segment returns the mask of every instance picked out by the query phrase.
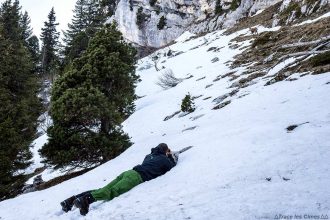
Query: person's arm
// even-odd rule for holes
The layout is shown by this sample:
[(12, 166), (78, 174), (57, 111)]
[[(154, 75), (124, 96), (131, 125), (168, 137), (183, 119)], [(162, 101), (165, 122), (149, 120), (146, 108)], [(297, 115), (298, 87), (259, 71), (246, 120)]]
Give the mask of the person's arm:
[(178, 154), (174, 153), (170, 152), (172, 153), (170, 153), (167, 155), (167, 159), (168, 163), (167, 164), (168, 170), (172, 169), (175, 165), (176, 166), (178, 159)]
[(177, 164), (179, 156), (180, 153), (176, 151), (177, 152), (171, 152), (171, 154), (175, 163), (176, 164)]

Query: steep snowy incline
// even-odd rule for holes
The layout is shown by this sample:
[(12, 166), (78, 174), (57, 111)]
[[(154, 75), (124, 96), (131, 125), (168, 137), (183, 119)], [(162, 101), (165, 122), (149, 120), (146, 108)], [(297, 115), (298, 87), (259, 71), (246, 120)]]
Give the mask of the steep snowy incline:
[[(57, 219), (166, 220), (193, 219), (197, 220), (214, 219), (273, 219), (278, 215), (330, 215), (330, 174), (329, 170), (330, 144), (329, 134), (330, 128), (330, 73), (302, 76), (295, 74), (289, 76), (299, 79), (292, 81), (282, 81), (269, 86), (264, 86), (268, 80), (266, 76), (254, 81), (248, 87), (237, 89), (231, 87), (233, 81), (241, 79), (245, 67), (230, 69), (227, 62), (251, 43), (243, 42), (237, 47), (232, 47), (231, 39), (241, 34), (248, 34), (247, 29), (228, 36), (223, 35), (223, 31), (214, 32), (204, 36), (186, 41), (182, 39), (177, 43), (170, 46), (173, 56), (163, 56), (170, 48), (165, 48), (157, 53), (162, 56), (157, 67), (171, 68), (176, 77), (185, 79), (175, 87), (164, 91), (155, 83), (166, 69), (156, 72), (150, 56), (139, 61), (138, 69), (142, 79), (136, 91), (141, 98), (136, 101), (137, 111), (125, 121), (124, 128), (130, 135), (135, 144), (118, 157), (99, 167), (83, 175), (48, 189), (23, 195), (0, 203), (0, 220), (23, 219)], [(76, 209), (69, 213), (65, 213), (60, 210), (59, 202), (72, 195), (94, 188), (102, 187), (122, 172), (141, 162), (150, 149), (163, 141), (174, 150), (190, 145), (195, 147), (180, 156), (178, 164), (168, 173), (156, 179), (142, 184), (125, 194), (109, 202), (99, 202), (93, 203), (87, 216), (83, 218)], [(165, 117), (171, 115), (180, 109), (181, 101), (188, 92), (195, 97), (196, 111), (185, 116), (179, 114), (164, 122)], [(298, 125), (292, 132), (286, 129), (291, 125)]]

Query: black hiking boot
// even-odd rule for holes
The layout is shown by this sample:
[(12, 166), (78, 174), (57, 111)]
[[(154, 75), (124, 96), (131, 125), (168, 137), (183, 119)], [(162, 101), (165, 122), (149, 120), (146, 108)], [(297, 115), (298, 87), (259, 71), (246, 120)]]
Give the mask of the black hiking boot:
[(73, 207), (73, 203), (76, 198), (77, 197), (73, 196), (61, 202), (60, 205), (62, 206), (62, 210), (65, 212), (71, 211), (72, 207)]
[(86, 191), (82, 193), (74, 196), (72, 196), (68, 198), (60, 203), (61, 206), (63, 211), (66, 212), (71, 211), (72, 208), (74, 204), (74, 200), (79, 197), (86, 195), (92, 191)]
[(73, 203), (74, 203), (75, 207), (79, 208), (80, 212), (81, 215), (85, 216), (89, 211), (89, 205), (94, 202), (96, 201), (90, 192), (82, 196), (75, 199)]

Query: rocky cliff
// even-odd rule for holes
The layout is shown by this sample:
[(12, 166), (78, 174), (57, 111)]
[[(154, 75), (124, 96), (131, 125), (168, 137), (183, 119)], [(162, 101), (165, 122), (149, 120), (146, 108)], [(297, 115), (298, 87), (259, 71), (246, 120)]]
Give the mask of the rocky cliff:
[(209, 32), (218, 29), (231, 27), (245, 20), (246, 18), (255, 16), (267, 9), (276, 6), (270, 13), (270, 17), (265, 21), (271, 26), (292, 23), (297, 19), (329, 7), (330, 0), (226, 0), (120, 0), (116, 2), (114, 15), (109, 20), (116, 20), (119, 26), (126, 39), (140, 46), (158, 48), (168, 44), (187, 30), (191, 32), (198, 33)]

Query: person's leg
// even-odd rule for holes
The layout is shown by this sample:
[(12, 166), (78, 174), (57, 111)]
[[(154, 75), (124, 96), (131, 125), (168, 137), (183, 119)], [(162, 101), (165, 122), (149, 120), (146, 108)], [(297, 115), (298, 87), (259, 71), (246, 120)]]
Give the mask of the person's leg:
[(65, 212), (67, 212), (71, 210), (73, 206), (74, 202), (75, 199), (79, 197), (81, 197), (85, 195), (86, 195), (92, 191), (86, 191), (77, 195), (72, 196), (61, 202), (60, 205), (62, 206), (62, 210)]
[(76, 198), (73, 203), (74, 203), (75, 207), (79, 208), (81, 216), (82, 215), (86, 215), (88, 213), (89, 209), (89, 205), (94, 202), (96, 201), (92, 195), (90, 191), (82, 196)]
[[(77, 195), (72, 196), (68, 198), (60, 203), (64, 212), (67, 212), (71, 210), (74, 204), (74, 200), (80, 197), (82, 197), (92, 192), (91, 189), (90, 191), (86, 191)], [(120, 181), (122, 178), (123, 174), (122, 174), (117, 177), (117, 178), (112, 181), (107, 185), (104, 187), (110, 188)], [(93, 191), (95, 191), (94, 189)], [(90, 201), (92, 201), (91, 199)]]
[(133, 170), (129, 170), (129, 171), (124, 172), (120, 175), (114, 180), (104, 187), (90, 192), (74, 200), (74, 204), (78, 209), (79, 207), (80, 213), (81, 215), (85, 215), (88, 213), (89, 209), (89, 205), (97, 200), (110, 200), (115, 197), (118, 196), (123, 193), (128, 191), (135, 186), (143, 182), (142, 178), (141, 177), (137, 172)]
[(139, 184), (143, 182), (143, 181), (139, 173), (134, 170), (130, 170), (125, 172), (124, 172), (118, 177), (117, 177), (115, 182), (112, 182), (104, 187), (97, 190), (92, 191), (91, 193), (94, 199), (97, 200), (112, 200), (113, 198), (118, 196), (128, 191)]
[(123, 177), (125, 172), (122, 173), (113, 180), (108, 184), (105, 186), (101, 188), (94, 190), (92, 191), (96, 191), (99, 190), (103, 188), (110, 188), (117, 184)]

